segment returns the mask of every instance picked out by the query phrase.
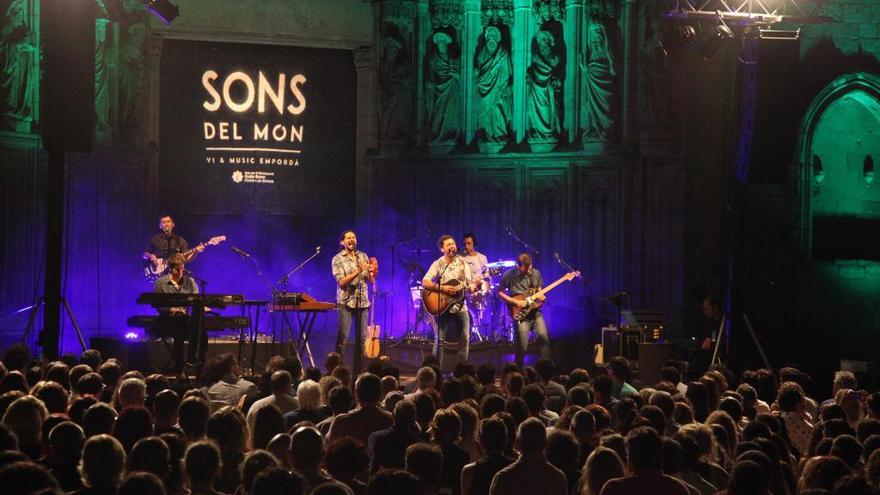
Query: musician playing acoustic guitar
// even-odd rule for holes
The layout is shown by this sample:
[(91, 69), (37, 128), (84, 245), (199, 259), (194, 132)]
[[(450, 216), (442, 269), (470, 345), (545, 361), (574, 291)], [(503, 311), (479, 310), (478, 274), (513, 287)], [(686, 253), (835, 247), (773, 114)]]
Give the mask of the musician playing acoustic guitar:
[[(512, 268), (505, 272), (499, 285), (498, 296), (510, 305), (514, 305), (521, 308), (528, 305), (525, 299), (519, 299), (513, 296), (526, 295), (539, 291), (544, 283), (540, 272), (532, 266), (531, 256), (527, 253), (521, 253), (517, 258), (517, 267)], [(529, 331), (534, 330), (536, 334), (536, 342), (540, 349), (541, 358), (550, 359), (550, 347), (548, 330), (540, 309), (536, 309), (517, 323), (517, 345), (516, 361), (521, 367), (527, 350)], [(544, 296), (540, 296), (535, 299), (539, 301), (544, 300)]]
[(436, 317), (437, 325), (432, 353), (438, 358), (442, 366), (446, 337), (449, 331), (459, 331), (458, 355), (462, 361), (466, 361), (469, 355), (470, 319), (466, 302), (464, 298), (464, 291), (472, 282), (472, 277), (469, 266), (462, 257), (457, 255), (457, 248), (454, 238), (449, 235), (442, 235), (438, 241), (438, 247), (443, 255), (432, 263), (422, 282), (423, 288), (429, 291), (442, 293), (455, 299), (445, 310)]

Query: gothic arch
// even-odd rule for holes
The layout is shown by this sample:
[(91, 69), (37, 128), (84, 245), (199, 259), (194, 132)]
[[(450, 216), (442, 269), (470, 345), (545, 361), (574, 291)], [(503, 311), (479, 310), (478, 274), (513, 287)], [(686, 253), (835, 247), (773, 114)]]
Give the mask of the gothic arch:
[[(798, 136), (798, 160), (801, 172), (795, 176), (796, 180), (798, 223), (800, 232), (797, 233), (803, 252), (807, 257), (811, 257), (813, 238), (813, 195), (816, 185), (814, 174), (814, 139), (825, 114), (833, 105), (848, 97), (858, 100), (880, 125), (880, 75), (859, 72), (841, 76), (837, 78), (820, 91), (813, 100), (807, 110), (801, 123)], [(821, 158), (821, 162), (825, 162), (825, 158)]]

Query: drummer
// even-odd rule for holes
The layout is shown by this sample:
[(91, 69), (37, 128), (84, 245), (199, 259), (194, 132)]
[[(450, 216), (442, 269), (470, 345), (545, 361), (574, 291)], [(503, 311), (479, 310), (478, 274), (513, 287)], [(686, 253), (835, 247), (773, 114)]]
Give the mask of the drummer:
[(463, 238), (464, 254), (462, 258), (469, 266), (473, 278), (470, 282), (470, 286), (476, 286), (478, 292), (484, 294), (488, 292), (489, 288), (488, 262), (487, 257), (475, 250), (476, 241), (474, 233), (470, 232), (464, 234)]

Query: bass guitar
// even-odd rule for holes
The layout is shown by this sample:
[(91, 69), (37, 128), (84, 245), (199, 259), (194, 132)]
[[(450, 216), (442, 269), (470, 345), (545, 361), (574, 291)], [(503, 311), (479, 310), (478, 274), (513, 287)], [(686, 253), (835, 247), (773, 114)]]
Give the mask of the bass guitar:
[(512, 298), (525, 301), (526, 305), (523, 307), (513, 303), (508, 303), (510, 315), (515, 321), (521, 321), (527, 318), (544, 304), (544, 300), (543, 296), (562, 283), (566, 281), (570, 281), (577, 277), (581, 276), (580, 272), (574, 271), (564, 275), (549, 285), (540, 290), (531, 289), (528, 294), (520, 294), (512, 296)]
[[(370, 307), (370, 321), (367, 330), (367, 334), (365, 339), (364, 352), (364, 356), (370, 359), (374, 359), (378, 357), (380, 352), (380, 326), (374, 324), (375, 309), (377, 289), (377, 285), (375, 280), (372, 285), (372, 299)], [(378, 272), (378, 262), (376, 258), (370, 257), (370, 276), (375, 279)]]
[[(149, 282), (153, 282), (157, 279), (165, 275), (168, 271), (168, 264), (166, 258), (158, 258), (155, 264), (150, 260), (145, 260), (143, 271), (145, 277)], [(214, 246), (226, 241), (226, 236), (215, 236), (205, 242), (198, 244), (200, 245), (179, 254), (186, 257), (195, 252), (199, 246)]]

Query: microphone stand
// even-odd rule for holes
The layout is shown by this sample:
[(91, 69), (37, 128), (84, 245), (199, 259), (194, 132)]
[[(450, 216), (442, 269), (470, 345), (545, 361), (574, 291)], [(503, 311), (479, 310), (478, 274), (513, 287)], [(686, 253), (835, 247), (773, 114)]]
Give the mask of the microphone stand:
[[(296, 267), (294, 268), (280, 279), (272, 286), (273, 292), (273, 304), (275, 296), (278, 294), (276, 287), (283, 284), (285, 294), (288, 290), (288, 282), (290, 278), (318, 255), (322, 248), (318, 246), (313, 254)], [(299, 355), (289, 320), (287, 319), (286, 312), (282, 312), (284, 319), (282, 323), (282, 332), (284, 329), (284, 322), (287, 323), (287, 331), (289, 342), (292, 347), (294, 353), (299, 357)], [(294, 298), (294, 308), (298, 302), (298, 298)]]
[[(277, 291), (263, 273), (260, 264), (255, 256), (238, 253), (242, 259), (247, 258), (251, 261), (259, 280), (263, 282), (270, 293), (269, 303), (272, 302)], [(259, 332), (259, 320), (261, 309), (258, 305), (256, 308), (256, 321), (250, 325), (251, 353), (250, 363), (251, 373), (253, 373), (256, 358), (257, 342), (257, 335)], [(247, 339), (244, 333), (245, 329), (243, 327), (239, 336), (239, 363), (243, 363), (243, 347)], [(249, 318), (252, 314), (251, 306), (246, 305), (242, 307), (242, 317), (246, 310)], [(272, 339), (273, 354), (275, 351), (275, 334), (273, 325)], [(267, 317), (271, 317), (270, 313)]]
[(191, 351), (187, 353), (190, 360), (190, 366), (195, 368), (197, 381), (201, 376), (207, 349), (207, 342), (202, 342), (207, 340), (207, 336), (205, 330), (205, 310), (207, 281), (195, 275), (192, 271), (185, 269), (184, 274), (192, 279), (200, 285), (199, 291), (198, 303), (192, 307), (192, 313), (193, 323), (196, 331), (193, 340), (190, 344)]
[(508, 226), (506, 229), (507, 234), (522, 245), (525, 249), (533, 252), (536, 256), (540, 256), (540, 251), (535, 248), (527, 243), (517, 236), (517, 234)]
[(319, 254), (321, 250), (320, 245), (312, 255), (302, 262), (301, 264), (294, 268), (275, 283), (272, 287), (274, 292), (276, 286), (284, 284), (284, 292), (287, 292), (287, 285), (290, 278)]

